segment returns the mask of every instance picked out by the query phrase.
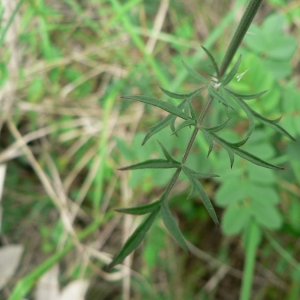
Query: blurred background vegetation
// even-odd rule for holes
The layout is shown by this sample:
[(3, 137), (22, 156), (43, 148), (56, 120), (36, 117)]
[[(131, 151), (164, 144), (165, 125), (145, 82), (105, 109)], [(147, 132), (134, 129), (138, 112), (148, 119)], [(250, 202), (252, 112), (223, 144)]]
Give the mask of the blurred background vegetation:
[[(190, 244), (192, 255), (183, 252), (166, 232), (160, 220), (151, 229), (141, 247), (120, 266), (110, 273), (103, 272), (103, 268), (142, 219), (115, 213), (114, 208), (148, 203), (157, 199), (173, 174), (166, 171), (119, 172), (117, 168), (147, 159), (161, 157), (159, 146), (154, 138), (142, 147), (141, 143), (149, 127), (165, 116), (164, 112), (122, 99), (120, 95), (143, 94), (171, 101), (159, 91), (159, 86), (180, 93), (188, 92), (198, 87), (182, 67), (182, 60), (200, 72), (210, 72), (209, 62), (200, 45), (207, 47), (220, 63), (247, 1), (193, 0), (180, 1), (104, 0), (71, 0), (55, 1), (43, 0), (17, 1), (2, 1), (1, 8), (1, 56), (0, 67), (1, 133), (0, 158), (3, 189), (0, 246), (22, 245), (20, 263), (12, 276), (0, 275), (5, 282), (0, 293), (0, 299), (8, 299), (12, 294), (37, 300), (41, 299), (35, 291), (41, 276), (55, 265), (59, 267), (59, 273), (54, 276), (61, 289), (74, 280), (84, 279), (88, 287), (85, 299), (238, 299), (244, 262), (243, 234), (248, 218), (255, 218), (260, 227), (259, 241), (253, 289), (253, 299), (300, 299), (300, 293), (300, 185), (300, 162), (299, 158), (300, 134), (299, 67), (300, 1), (269, 0), (264, 2), (239, 52), (243, 55), (238, 77), (231, 85), (239, 93), (255, 93), (267, 89), (269, 93), (252, 102), (252, 107), (268, 118), (274, 119), (282, 116), (281, 125), (297, 138), (297, 142), (291, 142), (263, 126), (258, 126), (247, 148), (257, 155), (285, 167), (283, 172), (262, 169), (238, 158), (232, 170), (225, 151), (218, 148), (207, 158), (207, 145), (200, 135), (187, 162), (196, 170), (220, 174), (221, 178), (204, 181), (205, 189), (216, 206), (222, 225), (217, 229), (198, 199), (187, 200), (188, 184), (183, 176), (177, 183), (170, 202), (173, 213)], [(181, 158), (192, 131), (187, 127), (175, 137), (168, 128), (157, 136), (171, 152)], [(227, 135), (233, 138), (241, 136), (247, 126), (242, 112)], [(214, 106), (206, 122), (216, 124), (221, 118), (221, 110)], [(241, 201), (253, 203), (245, 208), (235, 204)], [(22, 285), (28, 291), (24, 294), (15, 290)], [(54, 286), (47, 283), (44, 287), (49, 293)], [(203, 102), (200, 96), (197, 108), (201, 109)]]

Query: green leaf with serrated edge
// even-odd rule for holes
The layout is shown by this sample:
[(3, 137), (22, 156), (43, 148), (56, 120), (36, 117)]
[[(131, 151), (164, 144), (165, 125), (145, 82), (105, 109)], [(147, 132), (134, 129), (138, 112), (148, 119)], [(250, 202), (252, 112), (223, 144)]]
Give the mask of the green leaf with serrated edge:
[(170, 233), (177, 242), (184, 250), (189, 252), (189, 249), (186, 243), (182, 233), (177, 224), (168, 206), (168, 202), (167, 201), (163, 201), (161, 207), (161, 214), (164, 224)]
[(226, 127), (227, 123), (232, 119), (231, 117), (229, 118), (221, 124), (213, 127), (200, 127), (209, 132), (217, 132), (221, 130)]
[(271, 169), (279, 170), (283, 170), (284, 168), (273, 165), (243, 150), (239, 148), (232, 148), (232, 151), (236, 154), (245, 159), (259, 166)]
[(149, 169), (160, 169), (177, 168), (181, 165), (180, 164), (179, 162), (171, 162), (167, 160), (163, 159), (153, 159), (132, 165), (125, 167), (117, 169), (122, 171), (126, 170), (130, 170)]
[(182, 61), (183, 65), (186, 70), (191, 76), (197, 80), (198, 80), (203, 83), (207, 84), (210, 82), (207, 80), (201, 75), (190, 67), (183, 62), (185, 61)]
[(227, 88), (224, 88), (225, 90), (231, 94), (244, 100), (250, 100), (258, 98), (267, 92), (267, 90), (260, 92), (256, 94), (242, 94), (236, 93), (233, 91)]
[(160, 210), (159, 205), (153, 212), (149, 214), (149, 216), (145, 218), (143, 222), (142, 222), (128, 239), (122, 248), (112, 261), (105, 269), (108, 270), (120, 263), (131, 253), (138, 247), (144, 238), (146, 234), (151, 227), (156, 218), (157, 215)]
[(214, 174), (202, 173), (192, 170), (192, 169), (185, 166), (182, 166), (182, 170), (186, 169), (188, 173), (189, 172), (193, 177), (200, 179), (208, 178), (219, 177), (219, 175)]
[(251, 109), (252, 112), (254, 116), (257, 120), (263, 124), (268, 126), (272, 128), (276, 131), (280, 133), (294, 141), (296, 141), (296, 139), (292, 136), (283, 128), (280, 125), (276, 124), (281, 118), (276, 119), (274, 120), (270, 120), (265, 118), (253, 110)]
[(136, 100), (143, 103), (158, 107), (176, 116), (186, 120), (191, 118), (180, 110), (180, 109), (173, 105), (167, 102), (154, 98), (146, 96), (141, 96), (135, 95), (137, 96), (124, 96), (120, 98)]
[(159, 87), (165, 94), (172, 98), (177, 99), (184, 99), (191, 98), (197, 95), (206, 89), (206, 85), (205, 87), (202, 87), (190, 93), (186, 94), (182, 94), (171, 92), (161, 87)]
[(175, 134), (185, 127), (190, 126), (196, 126), (196, 122), (193, 120), (186, 120), (184, 121), (180, 124), (179, 124), (173, 133), (174, 134)]
[(215, 223), (215, 224), (219, 225), (219, 222), (217, 217), (213, 206), (210, 200), (206, 194), (200, 182), (191, 174), (187, 168), (183, 169), (183, 170), (186, 175), (190, 181), (192, 186), (192, 192), (189, 194), (191, 195), (193, 191), (193, 195), (194, 194), (194, 190), (196, 190), (200, 196), (201, 199), (206, 209), (211, 217)]
[(249, 120), (249, 127), (248, 138), (251, 135), (255, 128), (255, 122), (253, 114), (251, 108), (241, 99), (232, 95), (233, 98), (242, 109), (243, 109), (247, 116)]
[(214, 140), (224, 148), (227, 152), (230, 160), (231, 165), (231, 169), (232, 168), (234, 161), (234, 154), (231, 148), (232, 148), (232, 145), (223, 139), (213, 133), (209, 133), (213, 139)]
[(207, 156), (208, 157), (213, 149), (213, 140), (210, 134), (203, 128), (201, 128), (202, 133), (203, 133), (206, 140), (208, 144), (209, 148)]
[(187, 102), (189, 106), (189, 109), (191, 114), (191, 118), (196, 121), (197, 121), (198, 118), (195, 110), (189, 98), (187, 101)]
[(223, 104), (227, 107), (232, 108), (230, 109), (234, 110), (234, 108), (228, 104), (227, 100), (218, 93), (212, 86), (208, 86), (208, 90), (210, 95), (221, 102)]
[(141, 215), (153, 212), (154, 211), (161, 205), (161, 200), (159, 200), (152, 203), (144, 205), (133, 207), (123, 208), (115, 209), (115, 211), (122, 213), (136, 215)]
[(222, 82), (222, 86), (225, 86), (230, 83), (231, 80), (233, 79), (237, 72), (240, 64), (241, 62), (241, 57), (240, 55), (237, 61), (234, 65), (233, 67), (228, 74), (224, 79), (224, 80), (220, 81)]
[(160, 141), (157, 140), (157, 142), (158, 142), (161, 149), (166, 159), (171, 162), (176, 162), (177, 164), (177, 161), (172, 158), (172, 157)]
[[(160, 121), (156, 124), (150, 127), (149, 130), (150, 130), (146, 135), (142, 143), (143, 146), (155, 133), (156, 133), (160, 131), (169, 125), (170, 125), (171, 122), (176, 119), (176, 116), (175, 116), (171, 114), (169, 115)], [(182, 109), (184, 105), (185, 101), (182, 101), (177, 107), (177, 108)]]
[(201, 46), (204, 51), (205, 51), (209, 58), (212, 63), (212, 65), (217, 75), (217, 78), (221, 77), (219, 75), (219, 71), (218, 66), (213, 56), (205, 47)]

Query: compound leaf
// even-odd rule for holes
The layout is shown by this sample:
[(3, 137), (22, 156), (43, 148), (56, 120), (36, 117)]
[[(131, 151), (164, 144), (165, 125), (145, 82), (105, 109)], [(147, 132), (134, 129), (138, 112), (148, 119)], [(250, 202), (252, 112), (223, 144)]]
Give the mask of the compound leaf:
[(179, 108), (167, 102), (154, 98), (146, 96), (137, 95), (135, 96), (126, 96), (120, 97), (126, 99), (131, 99), (136, 100), (143, 103), (158, 107), (174, 115), (183, 119), (190, 119), (190, 117), (179, 109)]
[(232, 108), (230, 109), (234, 110), (234, 108), (228, 104), (227, 100), (216, 91), (212, 86), (208, 86), (208, 90), (210, 95), (221, 102), (222, 103), (227, 107)]
[(192, 176), (199, 179), (208, 178), (218, 177), (220, 176), (215, 174), (201, 173), (196, 171), (191, 169), (192, 168), (189, 168), (185, 166), (182, 167), (183, 171), (185, 170), (185, 172), (189, 172)]
[(201, 128), (201, 130), (203, 133), (206, 140), (208, 144), (209, 148), (207, 156), (208, 157), (213, 149), (213, 140), (211, 136), (207, 130), (203, 128)]
[(158, 206), (153, 212), (149, 214), (149, 216), (145, 218), (143, 222), (142, 222), (128, 239), (122, 248), (112, 261), (105, 269), (108, 270), (120, 263), (131, 253), (138, 247), (144, 238), (146, 234), (151, 227), (156, 218), (157, 215), (160, 210)]
[(154, 211), (161, 205), (161, 200), (159, 200), (152, 203), (144, 205), (133, 207), (123, 208), (115, 209), (117, 212), (129, 214), (136, 215), (141, 215), (153, 212)]
[(170, 161), (163, 159), (152, 159), (143, 162), (128, 166), (127, 167), (119, 168), (119, 170), (130, 170), (149, 169), (159, 169), (178, 168), (180, 165), (180, 163), (175, 161)]
[(163, 201), (161, 207), (161, 214), (164, 224), (170, 233), (180, 246), (185, 250), (189, 252), (189, 249), (186, 243), (182, 233), (177, 224), (169, 208), (168, 203), (167, 201)]
[(190, 126), (196, 126), (196, 122), (193, 120), (186, 120), (184, 121), (180, 124), (179, 124), (173, 133), (174, 134), (175, 134), (179, 131), (185, 127)]

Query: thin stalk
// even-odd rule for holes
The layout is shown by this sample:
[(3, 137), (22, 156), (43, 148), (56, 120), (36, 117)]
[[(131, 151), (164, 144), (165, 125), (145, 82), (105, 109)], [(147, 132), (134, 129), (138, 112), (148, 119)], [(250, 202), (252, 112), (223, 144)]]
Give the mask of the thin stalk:
[(253, 219), (248, 230), (246, 238), (245, 247), (245, 259), (243, 275), (241, 292), (240, 295), (240, 300), (249, 300), (251, 296), (251, 292), (253, 280), (254, 270), (255, 269), (256, 253), (258, 245), (259, 235), (259, 230), (258, 226), (254, 220)]
[(228, 67), (234, 56), (242, 41), (258, 10), (263, 0), (250, 0), (247, 6), (240, 22), (236, 31), (235, 32), (234, 36), (233, 36), (225, 54), (225, 56), (222, 62), (220, 70), (220, 76), (224, 75)]

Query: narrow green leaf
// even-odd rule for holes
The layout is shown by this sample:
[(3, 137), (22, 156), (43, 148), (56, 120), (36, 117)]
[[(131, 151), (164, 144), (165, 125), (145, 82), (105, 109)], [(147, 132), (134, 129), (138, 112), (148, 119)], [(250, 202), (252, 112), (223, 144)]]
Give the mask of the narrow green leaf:
[(191, 115), (191, 117), (196, 123), (198, 118), (196, 112), (190, 100), (188, 98), (187, 102), (189, 106), (189, 108)]
[(231, 165), (231, 169), (232, 168), (234, 161), (234, 154), (231, 148), (232, 148), (232, 145), (225, 140), (221, 138), (215, 134), (213, 133), (209, 133), (213, 139), (214, 140), (224, 148), (227, 152), (230, 160)]
[(241, 99), (237, 97), (233, 96), (232, 96), (233, 98), (237, 103), (244, 111), (249, 119), (249, 128), (248, 137), (252, 134), (255, 128), (255, 122), (253, 114), (251, 108)]
[(158, 107), (166, 111), (183, 119), (189, 119), (191, 118), (180, 110), (180, 109), (173, 105), (167, 102), (154, 98), (146, 96), (141, 96), (138, 95), (134, 96), (128, 96), (120, 97), (126, 99), (131, 99), (139, 101), (143, 103)]
[(173, 162), (163, 159), (152, 159), (143, 162), (128, 166), (121, 168), (117, 169), (122, 171), (125, 170), (129, 170), (148, 169), (161, 169), (176, 168), (180, 167), (181, 164), (178, 162)]
[[(175, 116), (171, 114), (169, 115), (154, 125), (149, 128), (149, 132), (146, 135), (142, 143), (143, 146), (155, 133), (156, 133), (160, 131), (169, 125), (174, 121), (176, 120), (176, 116)], [(185, 103), (185, 101), (182, 101), (177, 107), (177, 108), (182, 109)]]
[(231, 147), (235, 147), (236, 148), (240, 147), (245, 144), (248, 140), (249, 138), (249, 134), (246, 138), (238, 142), (234, 143), (227, 143), (230, 144)]
[(217, 132), (221, 130), (226, 127), (227, 123), (231, 120), (231, 117), (229, 118), (221, 124), (213, 127), (201, 127), (204, 129), (209, 132)]
[(213, 149), (213, 140), (211, 136), (208, 131), (207, 131), (203, 128), (201, 128), (202, 133), (203, 133), (206, 140), (208, 144), (209, 148), (207, 156), (208, 157)]
[(233, 79), (237, 72), (240, 64), (241, 62), (241, 57), (240, 55), (237, 61), (234, 65), (230, 72), (228, 74), (224, 79), (223, 81), (222, 79), (222, 86), (225, 86), (230, 83), (231, 80)]
[(208, 86), (208, 90), (210, 95), (221, 102), (223, 104), (227, 107), (232, 108), (230, 109), (234, 110), (234, 108), (228, 104), (227, 100), (218, 93), (212, 86)]
[(154, 211), (161, 205), (161, 200), (159, 200), (152, 203), (144, 205), (133, 207), (124, 208), (114, 209), (118, 212), (128, 214), (137, 215), (141, 215), (153, 212)]
[(216, 61), (211, 53), (206, 48), (202, 46), (202, 49), (205, 51), (209, 58), (212, 63), (212, 65), (216, 73), (218, 80), (220, 76), (219, 75), (219, 71), (218, 66), (216, 62)]
[(190, 182), (192, 186), (192, 190), (189, 196), (190, 199), (190, 195), (194, 196), (195, 192), (196, 191), (197, 191), (206, 209), (211, 217), (215, 223), (215, 224), (219, 225), (219, 222), (217, 217), (213, 206), (210, 200), (206, 194), (201, 184), (190, 172), (188, 168), (183, 168), (183, 170), (186, 175), (190, 181)]
[(283, 170), (284, 168), (273, 165), (253, 155), (246, 151), (239, 148), (232, 148), (233, 152), (243, 158), (257, 165), (265, 168), (279, 170)]
[(177, 224), (169, 208), (168, 203), (167, 201), (163, 201), (161, 207), (161, 213), (162, 219), (166, 227), (170, 233), (177, 242), (184, 250), (189, 252), (189, 249), (186, 243), (182, 233)]
[(180, 163), (175, 160), (174, 160), (170, 154), (166, 149), (161, 142), (157, 140), (157, 142), (158, 142), (161, 149), (166, 159), (171, 162), (178, 163)]
[(172, 98), (177, 99), (187, 99), (195, 96), (202, 92), (202, 91), (206, 89), (206, 85), (205, 87), (202, 87), (190, 93), (184, 94), (175, 93), (167, 90), (161, 87), (159, 87), (165, 94)]
[(185, 167), (187, 166), (182, 166), (182, 170), (184, 171), (185, 170), (190, 173), (193, 177), (200, 179), (218, 177), (220, 176), (215, 174), (201, 173), (196, 171), (191, 169), (192, 168)]
[(251, 109), (252, 112), (255, 118), (263, 124), (268, 126), (272, 128), (276, 131), (280, 133), (294, 141), (296, 141), (296, 139), (292, 136), (283, 128), (280, 125), (276, 124), (281, 118), (276, 119), (274, 120), (270, 120), (265, 118), (253, 110)]
[(190, 67), (183, 62), (185, 61), (182, 61), (184, 67), (191, 76), (203, 83), (207, 84), (210, 82), (207, 80), (201, 75)]
[(249, 100), (258, 98), (267, 92), (267, 90), (260, 92), (256, 94), (242, 94), (236, 93), (233, 91), (227, 88), (225, 88), (226, 91), (235, 96), (244, 100)]
[(112, 261), (106, 268), (106, 270), (108, 270), (120, 263), (131, 253), (138, 247), (144, 238), (146, 234), (151, 227), (156, 218), (157, 215), (160, 210), (158, 205), (158, 207), (153, 212), (149, 214), (149, 216), (144, 219), (144, 220), (137, 228), (129, 238), (124, 245), (117, 255), (116, 255)]
[(185, 127), (190, 126), (196, 126), (196, 122), (193, 120), (186, 120), (184, 121), (180, 124), (179, 124), (173, 133), (174, 134), (175, 134)]

